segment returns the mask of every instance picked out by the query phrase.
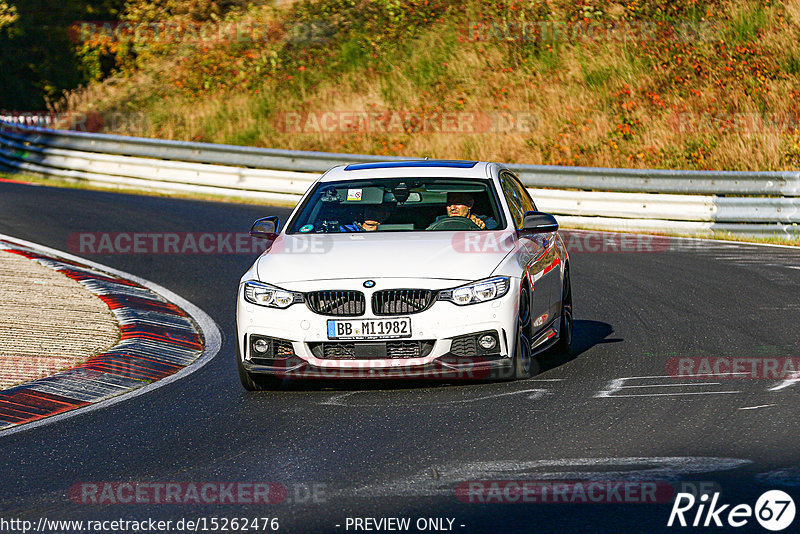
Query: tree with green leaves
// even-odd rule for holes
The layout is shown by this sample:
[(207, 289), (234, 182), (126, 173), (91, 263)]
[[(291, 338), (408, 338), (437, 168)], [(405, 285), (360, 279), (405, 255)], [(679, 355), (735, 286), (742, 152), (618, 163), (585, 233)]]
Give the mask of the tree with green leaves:
[(76, 46), (70, 29), (82, 21), (117, 20), (126, 0), (102, 0), (89, 2), (85, 0), (0, 0), (0, 72), (2, 76), (0, 87), (0, 109), (11, 110), (42, 110), (46, 108), (47, 101), (60, 96), (63, 91), (74, 88), (92, 78), (86, 66), (83, 59), (77, 53)]

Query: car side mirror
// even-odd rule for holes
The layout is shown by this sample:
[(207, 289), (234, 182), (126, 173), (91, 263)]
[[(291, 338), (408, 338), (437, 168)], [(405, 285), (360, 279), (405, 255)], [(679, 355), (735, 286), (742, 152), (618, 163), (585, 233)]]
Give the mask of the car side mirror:
[(535, 211), (529, 211), (525, 213), (522, 226), (522, 230), (529, 233), (549, 233), (558, 231), (559, 226), (554, 216), (547, 213)]
[(255, 221), (252, 226), (249, 233), (252, 237), (259, 238), (263, 238), (273, 240), (277, 237), (277, 229), (279, 225), (279, 218), (276, 216), (270, 216), (262, 218)]

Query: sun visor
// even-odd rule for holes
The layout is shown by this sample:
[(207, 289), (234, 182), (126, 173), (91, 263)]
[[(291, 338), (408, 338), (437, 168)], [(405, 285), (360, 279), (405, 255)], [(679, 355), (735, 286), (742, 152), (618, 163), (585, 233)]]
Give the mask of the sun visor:
[(384, 189), (381, 187), (362, 187), (360, 188), (345, 188), (337, 189), (337, 194), (343, 204), (357, 204), (361, 205), (382, 204), (384, 197)]

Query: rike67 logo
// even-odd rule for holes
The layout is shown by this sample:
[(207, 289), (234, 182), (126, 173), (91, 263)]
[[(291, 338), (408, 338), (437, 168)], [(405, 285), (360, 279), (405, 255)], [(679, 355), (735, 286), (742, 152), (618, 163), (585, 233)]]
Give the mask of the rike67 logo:
[(770, 490), (760, 496), (753, 507), (747, 504), (732, 505), (719, 503), (721, 493), (703, 494), (698, 498), (690, 493), (679, 493), (675, 500), (666, 526), (719, 527), (727, 526), (737, 528), (747, 525), (754, 516), (757, 522), (764, 528), (771, 531), (782, 531), (793, 523), (796, 511), (794, 502), (791, 496), (781, 490)]

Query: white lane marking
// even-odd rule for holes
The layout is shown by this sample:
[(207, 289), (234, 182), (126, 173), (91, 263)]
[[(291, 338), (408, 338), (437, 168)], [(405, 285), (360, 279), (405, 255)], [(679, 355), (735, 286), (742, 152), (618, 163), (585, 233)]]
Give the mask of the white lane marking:
[(29, 430), (116, 404), (139, 396), (186, 377), (206, 365), (221, 350), (222, 334), (216, 322), (201, 309), (173, 292), (155, 283), (128, 273), (67, 253), (48, 247), (2, 234), (0, 238), (41, 252), (87, 265), (99, 270), (133, 281), (157, 293), (189, 314), (198, 326), (204, 340), (203, 353), (191, 364), (172, 375), (139, 388), (93, 404), (0, 431), (1, 437)]
[[(548, 390), (535, 388), (516, 391), (485, 395), (473, 398), (448, 400), (431, 402), (403, 402), (402, 407), (413, 406), (429, 406), (478, 402), (501, 397), (514, 395), (529, 394), (525, 397), (529, 400), (534, 400), (540, 398), (548, 393)], [(336, 395), (318, 404), (320, 405), (350, 407), (367, 407), (386, 406), (386, 403), (348, 403), (346, 401), (356, 394), (366, 394), (369, 392), (357, 391), (335, 394)]]
[(555, 382), (564, 381), (567, 379), (551, 378), (529, 378), (531, 379), (526, 379), (525, 382), (532, 382), (536, 381), (549, 382)]
[(612, 398), (635, 397), (646, 397), (669, 396), (677, 396), (700, 395), (729, 394), (734, 394), (741, 393), (741, 391), (715, 391), (711, 392), (689, 392), (667, 393), (641, 394), (628, 394), (620, 395), (616, 394), (612, 395), (607, 395), (607, 397)]
[(753, 406), (747, 407), (743, 407), (737, 408), (740, 410), (750, 410), (763, 408), (768, 407), (776, 406), (776, 404), (765, 404), (763, 405)]
[(607, 389), (600, 391), (593, 396), (596, 398), (603, 398), (610, 397), (612, 393), (621, 389), (622, 389), (625, 379), (612, 379), (608, 384)]
[[(687, 388), (709, 386), (720, 386), (721, 382), (704, 382), (674, 383), (675, 377), (668, 375), (656, 375), (654, 376), (647, 376), (625, 377), (611, 380), (606, 387), (606, 389), (598, 391), (593, 397), (598, 398), (646, 397), (673, 396), (703, 395), (722, 394), (735, 394), (742, 391), (727, 390), (719, 391), (715, 390), (705, 391), (681, 391), (666, 393), (644, 393), (620, 394), (619, 392), (625, 389), (630, 389), (664, 387), (685, 387)], [(663, 383), (649, 384), (627, 384), (633, 380), (656, 380)]]
[(718, 382), (700, 382), (696, 383), (688, 383), (666, 384), (652, 384), (642, 385), (624, 386), (620, 386), (620, 389), (629, 388), (636, 388), (659, 387), (669, 387), (692, 386), (717, 385), (721, 384)]
[(788, 379), (778, 382), (774, 387), (769, 388), (769, 391), (776, 391), (781, 390), (787, 387), (791, 386), (800, 382), (800, 378), (794, 378)]

